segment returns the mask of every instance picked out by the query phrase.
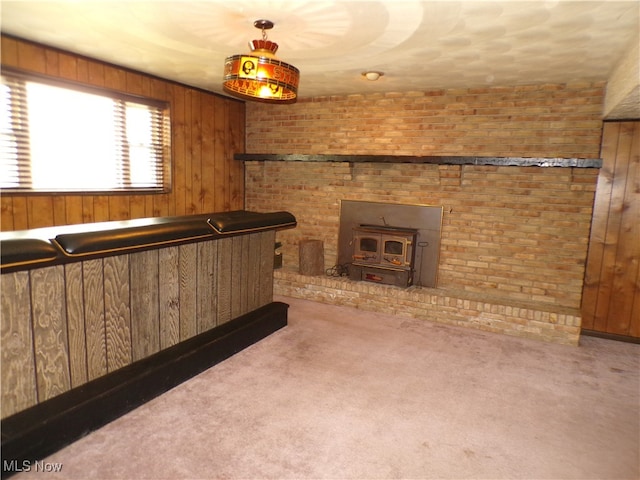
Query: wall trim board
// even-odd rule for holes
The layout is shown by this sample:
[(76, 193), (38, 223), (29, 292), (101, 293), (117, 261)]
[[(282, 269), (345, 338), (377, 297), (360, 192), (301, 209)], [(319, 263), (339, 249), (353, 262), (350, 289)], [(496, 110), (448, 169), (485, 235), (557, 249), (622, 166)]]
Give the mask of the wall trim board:
[(40, 460), (196, 375), (230, 357), (287, 325), (288, 304), (280, 302), (271, 302), (244, 315), (129, 365), (6, 418), (1, 421), (2, 437), (2, 479), (19, 472), (23, 463)]

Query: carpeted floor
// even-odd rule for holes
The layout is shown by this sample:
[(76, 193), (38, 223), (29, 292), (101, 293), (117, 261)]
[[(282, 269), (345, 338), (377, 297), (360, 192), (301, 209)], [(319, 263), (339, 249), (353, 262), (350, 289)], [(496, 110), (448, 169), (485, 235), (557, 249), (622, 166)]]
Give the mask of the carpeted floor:
[(63, 464), (61, 473), (28, 472), (15, 475), (15, 479), (285, 479), (636, 479), (640, 477), (640, 346), (585, 336), (580, 347), (561, 346), (288, 298), (277, 298), (290, 304), (289, 326), (44, 460), (51, 470), (56, 462)]

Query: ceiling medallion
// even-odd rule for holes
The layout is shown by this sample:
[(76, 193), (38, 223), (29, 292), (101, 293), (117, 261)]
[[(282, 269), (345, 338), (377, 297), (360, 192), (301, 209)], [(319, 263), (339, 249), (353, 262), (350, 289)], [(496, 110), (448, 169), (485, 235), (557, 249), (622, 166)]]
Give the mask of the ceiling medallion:
[(230, 56), (225, 59), (223, 88), (225, 92), (242, 99), (272, 103), (287, 104), (296, 102), (299, 79), (299, 70), (294, 66), (279, 60), (274, 56), (279, 46), (275, 43), (267, 40), (266, 30), (273, 28), (274, 24), (268, 20), (255, 20), (254, 26), (262, 30), (262, 39), (249, 42), (251, 53)]

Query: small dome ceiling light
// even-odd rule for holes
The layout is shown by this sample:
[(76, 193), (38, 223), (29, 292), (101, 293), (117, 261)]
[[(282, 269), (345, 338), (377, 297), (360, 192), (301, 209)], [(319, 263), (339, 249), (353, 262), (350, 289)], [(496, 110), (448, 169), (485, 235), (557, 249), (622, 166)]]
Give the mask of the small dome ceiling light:
[(379, 77), (385, 74), (383, 72), (375, 71), (366, 71), (368, 72), (363, 72), (362, 74), (367, 80), (371, 81), (375, 81), (379, 79)]
[(274, 56), (279, 46), (274, 42), (267, 40), (266, 30), (273, 29), (274, 23), (268, 20), (255, 20), (254, 26), (262, 30), (262, 40), (254, 40), (249, 43), (251, 53), (230, 56), (225, 59), (223, 89), (229, 94), (244, 99), (272, 103), (290, 104), (296, 102), (300, 71), (294, 66), (279, 60)]

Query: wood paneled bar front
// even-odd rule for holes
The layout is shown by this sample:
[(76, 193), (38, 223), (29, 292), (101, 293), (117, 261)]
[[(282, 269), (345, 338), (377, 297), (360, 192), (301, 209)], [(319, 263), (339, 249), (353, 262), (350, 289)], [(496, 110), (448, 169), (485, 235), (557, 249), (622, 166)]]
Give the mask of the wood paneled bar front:
[(176, 217), (164, 217), (0, 233), (2, 272), (0, 297), (2, 376), (2, 459), (22, 461), (38, 459), (172, 387), (287, 324), (287, 306), (273, 301), (274, 244), (276, 230), (296, 227), (296, 219), (288, 212), (259, 213), (240, 211)]

